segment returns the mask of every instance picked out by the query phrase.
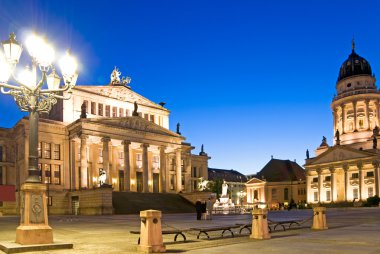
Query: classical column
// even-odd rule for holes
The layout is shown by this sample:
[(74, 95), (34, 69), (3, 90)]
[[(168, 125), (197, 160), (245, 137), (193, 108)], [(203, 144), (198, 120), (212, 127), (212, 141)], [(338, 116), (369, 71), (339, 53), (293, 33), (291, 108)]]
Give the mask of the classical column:
[(181, 149), (177, 149), (176, 152), (176, 192), (178, 192), (182, 191), (182, 180), (181, 163)]
[(186, 171), (185, 175), (186, 175), (185, 181), (185, 185), (186, 189), (185, 187), (186, 192), (191, 192), (192, 183), (191, 180), (191, 161), (190, 157), (191, 155), (187, 158), (186, 163)]
[(76, 168), (76, 143), (74, 139), (71, 139), (70, 142), (70, 190), (74, 190), (78, 189), (77, 182), (78, 184), (78, 176)]
[(372, 163), (374, 168), (375, 183), (375, 187), (376, 195), (379, 196), (380, 196), (380, 192), (379, 188), (380, 182), (379, 176), (380, 178), (379, 167), (379, 162), (377, 161), (375, 161)]
[(166, 164), (166, 156), (165, 149), (167, 149), (163, 146), (161, 146), (160, 148), (159, 146), (160, 156), (160, 173), (159, 177), (160, 183), (160, 191), (161, 193), (165, 193), (167, 191), (166, 186), (167, 179), (166, 178), (166, 171), (167, 173)]
[(346, 133), (345, 132), (345, 105), (343, 104), (341, 105), (342, 113), (342, 134)]
[(348, 165), (343, 165), (344, 175), (344, 182), (345, 186), (344, 184), (345, 194), (345, 200), (347, 203), (348, 199), (348, 183), (349, 185), (348, 180), (349, 182), (348, 173)]
[(130, 147), (131, 142), (127, 140), (122, 141), (122, 142), (124, 150), (124, 189), (126, 191), (130, 191), (130, 178), (131, 173), (130, 160), (130, 150), (129, 145)]
[(149, 174), (148, 169), (149, 171), (148, 164), (148, 150), (149, 144), (142, 144), (141, 147), (143, 150), (142, 158), (143, 162), (143, 191), (144, 193), (148, 193), (149, 191)]
[(335, 169), (332, 165), (329, 169), (331, 174), (331, 202), (335, 202), (335, 196), (336, 198), (335, 191), (336, 191), (335, 184), (336, 184), (335, 181), (335, 173), (336, 175)]
[[(308, 169), (306, 169), (306, 185), (307, 203), (309, 203), (313, 202), (313, 200), (311, 196), (312, 194), (311, 188), (311, 184), (312, 178)], [(269, 196), (268, 199), (269, 201)]]
[(323, 182), (322, 181), (322, 168), (321, 170), (320, 168), (316, 170), (318, 174), (318, 201), (321, 202), (321, 198), (322, 186)]
[(370, 130), (370, 123), (369, 108), (369, 100), (365, 100), (366, 109), (367, 123), (367, 130)]
[(82, 134), (80, 136), (81, 143), (80, 146), (80, 162), (81, 172), (80, 177), (81, 175), (80, 184), (80, 188), (88, 188), (88, 181), (89, 183), (88, 176), (88, 171), (87, 148), (87, 143), (88, 135)]
[(376, 125), (379, 126), (379, 100), (375, 100), (374, 104), (375, 104), (376, 116), (375, 120), (376, 118)]
[(357, 132), (357, 101), (353, 101), (354, 117), (354, 132)]
[(363, 191), (363, 186), (364, 176), (362, 170), (363, 172), (362, 168), (362, 164), (360, 161), (357, 165), (357, 167), (359, 171), (359, 201), (362, 200), (363, 194), (362, 195)]
[(109, 171), (109, 146), (110, 138), (108, 137), (104, 137), (100, 140), (103, 142), (103, 149), (102, 153), (103, 157), (103, 169), (106, 173), (106, 184), (112, 184), (111, 177), (111, 175)]

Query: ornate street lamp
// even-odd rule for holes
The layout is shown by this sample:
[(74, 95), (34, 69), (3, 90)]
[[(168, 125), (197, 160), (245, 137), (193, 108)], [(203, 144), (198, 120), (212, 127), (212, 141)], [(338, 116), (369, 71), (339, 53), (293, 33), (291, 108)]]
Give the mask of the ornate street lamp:
[[(71, 96), (71, 90), (75, 85), (77, 78), (77, 62), (68, 52), (59, 62), (64, 83), (60, 88), (60, 78), (56, 72), (53, 63), (55, 54), (53, 47), (42, 38), (34, 34), (26, 41), (27, 50), (32, 59), (32, 68), (27, 67), (22, 71), (16, 74), (16, 67), (19, 61), (23, 49), (22, 45), (17, 42), (15, 34), (11, 33), (8, 40), (2, 42), (4, 52), (0, 52), (0, 89), (1, 93), (13, 96), (20, 110), (29, 112), (29, 151), (28, 176), (21, 188), (20, 211), (21, 209), (21, 222), (16, 232), (16, 242), (22, 244), (28, 244), (53, 243), (52, 230), (48, 224), (47, 209), (46, 186), (41, 183), (40, 173), (38, 169), (38, 121), (40, 112), (48, 113), (51, 109), (53, 105), (57, 103), (57, 99), (69, 99)], [(61, 96), (66, 90), (70, 95), (67, 97)], [(43, 85), (47, 82), (47, 87)]]

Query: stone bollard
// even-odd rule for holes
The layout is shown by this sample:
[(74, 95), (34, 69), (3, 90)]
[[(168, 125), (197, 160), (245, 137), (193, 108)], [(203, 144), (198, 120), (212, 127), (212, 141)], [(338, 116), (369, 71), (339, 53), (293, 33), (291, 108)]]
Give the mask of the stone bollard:
[(253, 210), (252, 215), (252, 234), (251, 232), (250, 238), (257, 239), (270, 239), (271, 237), (269, 233), (267, 216), (268, 212), (266, 208), (262, 209), (258, 208)]
[(161, 223), (161, 211), (155, 210), (146, 210), (144, 211), (140, 211), (141, 224), (140, 235), (140, 245), (138, 246), (138, 250), (147, 253), (151, 253), (164, 252), (167, 250), (163, 244), (162, 232)]
[(313, 209), (313, 222), (312, 229), (317, 230), (323, 230), (328, 229), (326, 221), (326, 207), (316, 207), (314, 208)]

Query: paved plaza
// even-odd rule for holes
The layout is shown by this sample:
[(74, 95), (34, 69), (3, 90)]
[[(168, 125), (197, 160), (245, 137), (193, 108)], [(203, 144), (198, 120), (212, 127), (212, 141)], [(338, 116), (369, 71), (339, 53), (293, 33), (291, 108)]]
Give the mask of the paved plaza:
[[(312, 221), (312, 210), (269, 211), (269, 219), (300, 219), (305, 221), (301, 227), (284, 231), (278, 229), (271, 233), (272, 238), (268, 240), (256, 240), (250, 239), (248, 234), (239, 235), (236, 228), (234, 238), (230, 237), (227, 232), (224, 238), (219, 237), (221, 232), (211, 232), (211, 241), (205, 238), (197, 239), (197, 234), (193, 231), (186, 232), (187, 242), (182, 242), (180, 236), (178, 242), (173, 242), (173, 235), (164, 235), (164, 242), (167, 248), (167, 253), (250, 253), (367, 253), (380, 253), (380, 208), (341, 208), (341, 209), (327, 209), (327, 222), (329, 229), (322, 231), (315, 231), (310, 229)], [(50, 216), (50, 224), (54, 230), (54, 238), (56, 242), (68, 242), (74, 244), (74, 249), (68, 250), (55, 250), (42, 252), (55, 254), (68, 253), (136, 253), (138, 235), (129, 234), (130, 230), (139, 230), (139, 215), (114, 215), (112, 216)], [(249, 223), (252, 215), (220, 215), (214, 216), (212, 221), (196, 221), (195, 214), (163, 214), (163, 229), (171, 229), (175, 228), (184, 229), (200, 226), (233, 225), (237, 223)], [(15, 229), (19, 223), (19, 218), (15, 216), (0, 217), (0, 242), (10, 242), (15, 240)]]

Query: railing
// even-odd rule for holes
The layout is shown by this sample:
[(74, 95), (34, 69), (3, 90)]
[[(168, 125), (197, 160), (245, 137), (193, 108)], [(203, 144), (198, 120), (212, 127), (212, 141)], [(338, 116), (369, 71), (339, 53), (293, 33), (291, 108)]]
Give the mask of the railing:
[(371, 93), (378, 94), (380, 93), (376, 88), (369, 88), (365, 89), (357, 89), (352, 91), (344, 92), (342, 94), (334, 96), (333, 101), (338, 100), (342, 98), (347, 97), (352, 95), (363, 94)]

